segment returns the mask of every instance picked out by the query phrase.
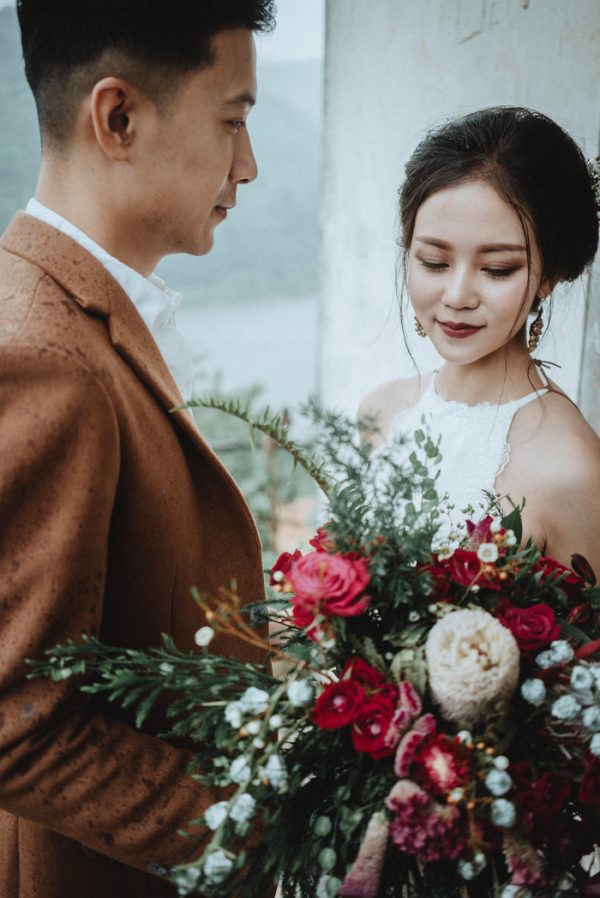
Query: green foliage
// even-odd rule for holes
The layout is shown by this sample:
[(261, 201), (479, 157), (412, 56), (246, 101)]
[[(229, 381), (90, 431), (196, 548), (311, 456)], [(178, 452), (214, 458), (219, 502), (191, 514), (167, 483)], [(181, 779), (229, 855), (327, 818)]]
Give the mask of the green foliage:
[(187, 407), (195, 409), (200, 408), (217, 410), (246, 423), (250, 431), (250, 439), (254, 444), (254, 430), (263, 433), (271, 439), (292, 459), (294, 466), (301, 466), (323, 491), (327, 495), (330, 488), (330, 484), (325, 474), (324, 466), (317, 456), (299, 443), (290, 439), (289, 432), (289, 425), (282, 414), (273, 414), (268, 406), (264, 410), (258, 417), (252, 413), (250, 400), (242, 401), (237, 398), (215, 397), (195, 398), (187, 403)]
[(318, 471), (318, 463), (314, 459), (310, 473), (306, 473), (299, 457), (305, 451), (289, 439), (289, 428), (282, 415), (271, 417), (268, 408), (259, 416), (253, 417), (251, 407), (261, 392), (260, 386), (252, 386), (241, 396), (233, 397), (224, 396), (195, 399), (186, 405), (193, 409), (195, 419), (204, 437), (220, 457), (239, 485), (250, 507), (258, 526), (264, 551), (270, 564), (274, 560), (275, 540), (280, 509), (300, 496), (312, 495), (314, 489), (309, 474)]

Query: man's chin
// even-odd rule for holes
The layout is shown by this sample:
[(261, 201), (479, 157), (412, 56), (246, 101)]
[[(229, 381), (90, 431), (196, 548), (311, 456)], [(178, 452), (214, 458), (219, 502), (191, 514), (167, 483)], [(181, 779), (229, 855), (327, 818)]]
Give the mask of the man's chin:
[(194, 256), (202, 256), (208, 254), (212, 249), (214, 245), (214, 235), (212, 231), (208, 234), (203, 234), (201, 238), (194, 242), (187, 243), (183, 245), (179, 252)]

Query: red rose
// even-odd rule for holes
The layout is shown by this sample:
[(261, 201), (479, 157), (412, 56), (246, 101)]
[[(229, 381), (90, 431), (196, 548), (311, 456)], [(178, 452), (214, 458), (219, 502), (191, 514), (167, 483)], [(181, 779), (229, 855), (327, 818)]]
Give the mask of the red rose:
[(585, 584), (577, 574), (551, 557), (540, 557), (535, 564), (534, 571), (542, 571), (541, 583), (543, 583), (547, 580), (551, 582), (555, 582), (557, 586), (564, 590), (569, 601), (575, 603), (581, 600), (581, 591), (585, 588)]
[[(280, 583), (282, 578), (281, 575), (286, 575), (293, 562), (302, 556), (302, 552), (297, 548), (294, 553), (284, 552), (280, 555), (271, 569), (269, 583), (272, 587), (276, 586)], [(279, 573), (279, 577), (274, 576)]]
[(330, 555), (323, 552), (315, 551), (299, 558), (293, 562), (287, 574), (287, 578), (299, 600), (307, 603), (310, 609), (318, 605), (323, 613), (342, 616), (354, 616), (365, 613), (371, 598), (363, 593), (369, 582), (367, 561), (363, 558), (351, 559), (336, 553)]
[(460, 585), (467, 587), (475, 585), (494, 590), (500, 590), (501, 586), (493, 580), (495, 569), (492, 565), (482, 563), (475, 552), (457, 548), (448, 562), (448, 573), (453, 580)]
[(394, 752), (394, 747), (386, 743), (386, 735), (394, 714), (394, 703), (385, 695), (374, 693), (358, 710), (353, 722), (352, 732), (354, 746), (357, 751), (369, 754), (375, 760), (390, 755)]
[(496, 608), (495, 615), (505, 627), (511, 631), (521, 651), (527, 652), (536, 650), (560, 638), (560, 627), (556, 624), (554, 610), (547, 605), (543, 604), (534, 605), (527, 608), (518, 608), (507, 599), (502, 599)]
[(364, 692), (358, 683), (350, 680), (345, 680), (325, 687), (319, 696), (311, 715), (311, 720), (323, 729), (336, 729), (347, 725), (353, 721), (365, 698)]
[(600, 759), (594, 758), (588, 763), (580, 783), (578, 797), (580, 803), (584, 806), (589, 808), (596, 814), (600, 815)]
[(375, 690), (379, 689), (385, 685), (385, 677), (376, 669), (360, 658), (353, 658), (346, 663), (341, 675), (341, 679), (349, 678), (364, 687)]

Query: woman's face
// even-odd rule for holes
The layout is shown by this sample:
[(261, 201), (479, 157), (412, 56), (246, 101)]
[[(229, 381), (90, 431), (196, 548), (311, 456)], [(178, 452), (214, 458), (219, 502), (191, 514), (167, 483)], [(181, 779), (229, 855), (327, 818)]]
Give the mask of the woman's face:
[(536, 296), (544, 296), (548, 292), (540, 281), (541, 260), (534, 236), (530, 234), (531, 269), (528, 283), (528, 261), (523, 227), (517, 214), (487, 183), (476, 180), (443, 189), (427, 197), (417, 212), (413, 236), (409, 250), (408, 287), (412, 304), (417, 317), (440, 354), (449, 362), (469, 364), (497, 352), (512, 341), (524, 343), (524, 327), (528, 313)]

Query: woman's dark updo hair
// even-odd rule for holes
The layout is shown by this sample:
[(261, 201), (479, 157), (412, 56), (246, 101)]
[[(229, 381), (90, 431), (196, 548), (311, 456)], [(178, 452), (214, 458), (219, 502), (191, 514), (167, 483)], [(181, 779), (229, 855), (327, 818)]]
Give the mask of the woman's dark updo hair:
[(598, 218), (591, 176), (584, 156), (574, 140), (554, 122), (542, 114), (522, 107), (493, 107), (477, 111), (454, 120), (430, 132), (413, 153), (406, 167), (406, 179), (400, 191), (400, 209), (403, 246), (407, 251), (412, 240), (416, 215), (421, 204), (435, 192), (467, 181), (481, 180), (489, 184), (519, 215), (527, 239), (526, 222), (531, 225), (541, 254), (543, 278), (555, 282), (575, 280), (592, 261), (598, 246)]

